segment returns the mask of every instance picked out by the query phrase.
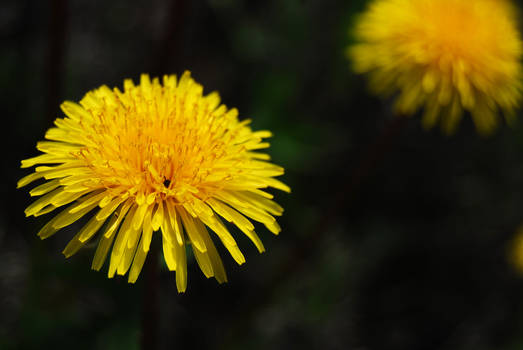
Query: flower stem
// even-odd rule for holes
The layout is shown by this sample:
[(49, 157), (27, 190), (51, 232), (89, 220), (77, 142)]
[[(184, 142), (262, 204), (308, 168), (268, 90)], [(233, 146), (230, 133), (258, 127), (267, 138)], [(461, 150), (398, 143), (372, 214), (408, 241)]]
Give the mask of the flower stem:
[(142, 318), (141, 347), (143, 349), (157, 349), (158, 313), (158, 287), (159, 283), (158, 256), (158, 245), (152, 243), (149, 255), (145, 263), (146, 267), (145, 276), (145, 281), (143, 293)]
[[(152, 56), (151, 68), (150, 70), (152, 74), (162, 75), (173, 68), (178, 69), (181, 52), (176, 52), (182, 38), (182, 33), (186, 2), (185, 0), (173, 0), (170, 4), (168, 11), (166, 20), (163, 27), (162, 37)], [(149, 256), (146, 260), (145, 283), (143, 294), (142, 316), (141, 349), (153, 350), (158, 348), (158, 321), (159, 315), (158, 304), (159, 274), (158, 257), (160, 248), (158, 244), (154, 244), (154, 240), (152, 241)]]

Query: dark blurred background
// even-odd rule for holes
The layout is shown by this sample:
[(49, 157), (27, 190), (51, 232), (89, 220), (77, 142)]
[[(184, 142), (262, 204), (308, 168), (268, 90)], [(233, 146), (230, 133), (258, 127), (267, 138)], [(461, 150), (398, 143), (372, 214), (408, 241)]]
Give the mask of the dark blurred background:
[(523, 221), (523, 114), (514, 128), (503, 125), (491, 138), (478, 137), (468, 116), (455, 136), (445, 137), (438, 129), (423, 131), (418, 117), (395, 122), (389, 104), (368, 94), (364, 79), (353, 74), (344, 53), (354, 15), (365, 8), (366, 1), (277, 0), (141, 1), (2, 0), (0, 7), (0, 102), (3, 124), (0, 223), (0, 349), (139, 349), (142, 337), (142, 312), (147, 279), (143, 274), (135, 285), (127, 284), (126, 278), (106, 279), (106, 273), (89, 270), (96, 243), (66, 261), (60, 252), (79, 227), (74, 226), (43, 242), (35, 235), (50, 216), (26, 219), (23, 210), (31, 202), (26, 189), (16, 191), (16, 181), (30, 171), (19, 169), (20, 160), (37, 154), (35, 146), (56, 117), (62, 116), (58, 105), (64, 100), (77, 101), (88, 91), (102, 84), (121, 87), (124, 78), (138, 79), (140, 72), (178, 74), (188, 68), (207, 91), (218, 90), (227, 105), (238, 107), (242, 118), (253, 118), (253, 128), (274, 131), (270, 155), (288, 171), (282, 179), (292, 186), (293, 194), (275, 194), (286, 211), (280, 221), (283, 231), (277, 238), (261, 227), (257, 229), (268, 251), (260, 256), (248, 239), (234, 232), (248, 262), (239, 268), (222, 246), (218, 247), (229, 274), (229, 283), (222, 285), (205, 278), (193, 260), (189, 262), (188, 293), (178, 295), (174, 276), (160, 263), (157, 324), (153, 327), (158, 349), (190, 347), (198, 349), (490, 349), (523, 349), (523, 276), (508, 257), (517, 228)]

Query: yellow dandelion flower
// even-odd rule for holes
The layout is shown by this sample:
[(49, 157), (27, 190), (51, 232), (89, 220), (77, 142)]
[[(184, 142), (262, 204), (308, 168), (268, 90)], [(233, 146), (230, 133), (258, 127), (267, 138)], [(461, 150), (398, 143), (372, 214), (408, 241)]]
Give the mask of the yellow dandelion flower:
[(520, 60), (523, 52), (523, 45), (517, 28), (515, 8), (506, 0), (373, 0), (366, 11), (357, 20), (354, 34), (356, 43), (348, 49), (347, 54), (353, 61), (355, 72), (368, 73), (371, 89), (382, 95), (397, 94), (396, 107), (398, 114), (411, 115), (423, 107), (424, 111), (422, 123), (427, 129), (432, 127), (440, 120), (444, 131), (450, 134), (455, 130), (465, 110), (470, 112), (479, 133), (485, 134), (494, 131), (499, 121), (499, 111), (503, 113), (508, 122), (512, 121), (522, 93), (522, 68)]
[(274, 217), (282, 214), (283, 210), (264, 189), (270, 187), (290, 192), (290, 188), (274, 177), (284, 174), (284, 169), (269, 162), (269, 155), (257, 151), (270, 146), (263, 139), (272, 136), (269, 131), (252, 131), (247, 120), (239, 121), (237, 110), (221, 105), (218, 93), (203, 94), (203, 87), (192, 79), (189, 72), (185, 72), (178, 81), (176, 76), (164, 76), (162, 85), (157, 77), (151, 81), (148, 75), (141, 75), (140, 85), (135, 86), (131, 80), (124, 80), (124, 91), (103, 86), (86, 94), (79, 104), (67, 101), (60, 106), (67, 117), (55, 119), (55, 127), (48, 130), (45, 137), (48, 141), (37, 142), (37, 149), (44, 154), (22, 161), (22, 168), (38, 165), (33, 173), (18, 181), (19, 188), (41, 178), (48, 180), (30, 191), (31, 196), (42, 196), (25, 210), (26, 216), (38, 216), (63, 206), (69, 205), (45, 225), (38, 234), (43, 240), (85, 216), (91, 217), (62, 252), (67, 257), (73, 255), (100, 231), (99, 240), (91, 268), (99, 271), (111, 250), (108, 276), (129, 274), (128, 280), (131, 284), (137, 280), (149, 249), (153, 232), (161, 231), (164, 259), (169, 270), (176, 271), (176, 282), (179, 293), (185, 291), (187, 282), (186, 246), (190, 244), (197, 262), (206, 277), (215, 277), (219, 283), (227, 282), (225, 270), (208, 230), (215, 233), (238, 264), (244, 263), (245, 259), (223, 220), (234, 224), (251, 240), (260, 252), (265, 251), (250, 219), (263, 223), (273, 234), (279, 234), (280, 228)]
[(509, 262), (517, 273), (523, 276), (523, 224), (517, 230), (513, 238), (509, 243), (508, 248), (508, 252), (507, 257)]

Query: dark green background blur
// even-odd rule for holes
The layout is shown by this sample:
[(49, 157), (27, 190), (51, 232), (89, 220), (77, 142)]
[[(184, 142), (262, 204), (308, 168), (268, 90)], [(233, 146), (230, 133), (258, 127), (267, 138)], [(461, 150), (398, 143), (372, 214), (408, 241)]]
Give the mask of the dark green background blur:
[[(0, 106), (2, 122), (2, 155), (0, 225), (0, 349), (140, 349), (145, 275), (132, 286), (124, 278), (106, 279), (106, 272), (90, 271), (95, 243), (66, 261), (60, 252), (79, 227), (74, 225), (43, 242), (35, 236), (39, 229), (51, 216), (25, 218), (23, 211), (30, 201), (27, 189), (16, 190), (16, 181), (31, 171), (19, 169), (19, 160), (36, 155), (35, 145), (61, 113), (58, 105), (65, 99), (76, 101), (98, 85), (121, 86), (124, 78), (137, 79), (141, 72), (179, 74), (188, 68), (207, 91), (218, 90), (228, 106), (238, 107), (242, 118), (252, 118), (254, 129), (268, 128), (275, 133), (269, 153), (287, 172), (282, 179), (293, 187), (293, 194), (276, 193), (276, 200), (285, 207), (278, 238), (260, 226), (258, 231), (268, 251), (260, 255), (246, 237), (234, 232), (248, 262), (238, 267), (222, 246), (218, 247), (228, 272), (229, 284), (221, 285), (205, 278), (193, 260), (189, 262), (188, 293), (177, 294), (174, 275), (161, 264), (156, 335), (159, 349), (370, 349), (523, 349), (523, 280), (506, 259), (515, 231), (523, 221), (523, 114), (514, 128), (504, 125), (490, 138), (477, 137), (470, 119), (465, 117), (456, 135), (447, 138), (439, 130), (423, 131), (417, 117), (407, 120), (401, 128), (394, 126), (390, 103), (368, 95), (363, 78), (353, 75), (343, 49), (350, 44), (349, 29), (355, 14), (365, 8), (365, 1), (249, 0), (170, 1), (84, 0), (2, 0), (0, 7)], [(369, 156), (366, 150), (380, 139), (377, 150)], [(360, 181), (352, 181), (355, 170), (361, 173)]]

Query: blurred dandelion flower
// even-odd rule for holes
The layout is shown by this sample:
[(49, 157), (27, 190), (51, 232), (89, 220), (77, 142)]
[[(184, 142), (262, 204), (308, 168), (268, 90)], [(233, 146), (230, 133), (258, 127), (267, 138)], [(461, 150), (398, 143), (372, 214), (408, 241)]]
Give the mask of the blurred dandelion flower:
[(86, 94), (80, 103), (65, 102), (60, 106), (67, 117), (55, 121), (56, 126), (48, 130), (45, 136), (48, 141), (39, 142), (36, 147), (44, 154), (22, 161), (23, 168), (44, 164), (36, 167), (35, 172), (21, 179), (17, 184), (21, 187), (41, 178), (49, 180), (30, 191), (31, 196), (42, 196), (24, 211), (27, 216), (39, 216), (65, 205), (70, 205), (46, 224), (37, 235), (44, 239), (91, 213), (91, 217), (62, 252), (67, 258), (74, 254), (100, 231), (101, 235), (92, 265), (93, 269), (100, 270), (112, 245), (108, 276), (129, 274), (129, 282), (134, 283), (137, 279), (149, 249), (153, 231), (161, 230), (164, 257), (168, 269), (175, 271), (178, 291), (185, 291), (187, 282), (186, 245), (191, 245), (196, 260), (206, 277), (215, 277), (220, 284), (226, 281), (225, 269), (206, 228), (216, 234), (238, 264), (244, 263), (245, 259), (221, 218), (235, 225), (250, 238), (261, 253), (264, 248), (249, 218), (262, 223), (276, 235), (281, 230), (274, 217), (284, 211), (264, 189), (271, 187), (289, 192), (291, 188), (273, 177), (284, 174), (284, 169), (269, 162), (269, 155), (257, 151), (270, 146), (263, 139), (272, 136), (269, 131), (251, 131), (249, 120), (239, 121), (237, 110), (221, 105), (218, 92), (203, 96), (203, 87), (192, 79), (189, 72), (185, 72), (177, 82), (177, 76), (163, 76), (163, 86), (157, 77), (151, 81), (148, 75), (142, 75), (140, 85), (135, 86), (131, 80), (124, 80), (124, 91), (103, 86)]
[(523, 225), (520, 225), (515, 234), (513, 238), (509, 243), (508, 248), (508, 253), (507, 255), (509, 263), (511, 263), (512, 267), (521, 275), (523, 276)]
[(423, 106), (424, 112), (422, 122), (425, 128), (431, 128), (440, 120), (443, 130), (449, 134), (454, 132), (465, 110), (470, 112), (479, 133), (488, 134), (497, 127), (500, 110), (509, 123), (514, 119), (514, 111), (520, 102), (522, 86), (522, 67), (520, 61), (523, 52), (523, 48), (516, 22), (516, 9), (506, 0), (375, 0), (370, 3), (369, 9), (358, 18), (355, 29), (355, 44), (347, 49), (347, 54), (353, 61), (355, 72), (368, 73), (371, 89), (378, 94), (385, 95), (397, 94), (396, 107), (398, 114), (411, 115)]

